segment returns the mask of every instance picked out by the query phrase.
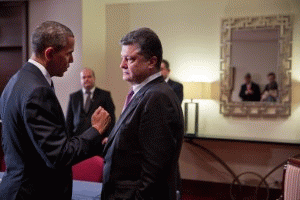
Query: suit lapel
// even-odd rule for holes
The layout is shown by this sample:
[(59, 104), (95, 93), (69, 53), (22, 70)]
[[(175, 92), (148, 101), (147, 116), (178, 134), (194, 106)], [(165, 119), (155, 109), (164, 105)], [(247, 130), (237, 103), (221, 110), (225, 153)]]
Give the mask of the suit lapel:
[[(100, 102), (100, 100), (99, 100), (101, 97), (100, 90), (97, 88), (95, 88), (93, 95), (92, 99), (91, 97), (91, 102), (88, 112), (85, 114), (89, 114), (88, 113), (92, 111), (90, 110), (94, 110), (96, 109), (91, 109), (95, 107), (96, 103), (96, 102)], [(83, 105), (83, 103), (81, 104)], [(83, 106), (81, 107), (83, 108)]]
[(164, 81), (164, 80), (161, 75), (160, 77), (157, 78), (148, 83), (143, 87), (138, 92), (133, 98), (130, 102), (127, 107), (121, 114), (119, 119), (115, 125), (109, 136), (109, 138), (107, 144), (104, 149), (104, 155), (109, 147), (110, 147), (121, 125), (126, 118), (132, 113), (138, 104), (139, 106), (139, 104), (143, 97), (146, 91), (152, 87), (154, 85)]
[(141, 101), (143, 94), (138, 92), (138, 94), (134, 96), (130, 103), (129, 103), (127, 107), (121, 114), (119, 119), (115, 125), (109, 136), (109, 138), (106, 146), (105, 147), (103, 152), (106, 152), (107, 148), (108, 149), (116, 135), (116, 134), (121, 126), (121, 125), (123, 122), (135, 108), (139, 103)]
[(80, 106), (80, 111), (81, 113), (85, 113), (84, 110), (84, 108), (83, 101), (84, 103), (83, 98), (83, 92), (81, 89), (80, 92), (78, 94), (78, 99)]
[[(60, 116), (64, 116), (63, 111), (55, 93), (48, 82), (45, 77), (40, 70), (40, 69), (31, 63), (27, 62), (24, 66), (23, 69), (31, 72), (42, 82), (40, 83), (50, 88), (53, 92), (59, 107), (60, 111)], [(64, 117), (63, 118), (64, 120)]]
[(91, 100), (91, 104), (88, 112), (92, 111), (90, 110), (94, 110), (96, 109), (91, 109), (95, 107), (96, 102), (99, 102), (99, 99), (101, 96), (99, 92), (101, 92), (97, 89), (99, 88), (95, 88), (93, 96)]

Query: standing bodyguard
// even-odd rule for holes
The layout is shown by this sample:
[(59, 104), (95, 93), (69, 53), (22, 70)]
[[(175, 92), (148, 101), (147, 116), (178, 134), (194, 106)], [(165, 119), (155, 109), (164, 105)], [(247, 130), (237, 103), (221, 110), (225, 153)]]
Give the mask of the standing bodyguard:
[(104, 135), (106, 137), (108, 136), (115, 122), (115, 107), (111, 97), (110, 92), (103, 90), (99, 88), (95, 87), (95, 75), (93, 70), (86, 68), (80, 72), (80, 77), (82, 89), (76, 92), (71, 94), (70, 96), (67, 113), (66, 122), (69, 133), (76, 136), (81, 134), (89, 128), (91, 127), (91, 117), (95, 110), (100, 106), (104, 108), (110, 115), (111, 119), (111, 123), (108, 129)]
[(183, 86), (182, 84), (171, 79), (170, 79), (169, 75), (171, 70), (170, 71), (170, 66), (168, 61), (163, 59), (161, 63), (161, 73), (165, 80), (174, 91), (176, 94), (181, 104), (183, 100)]
[(67, 27), (59, 23), (49, 21), (41, 24), (34, 32), (32, 36), (33, 55), (29, 60), (9, 81), (2, 94), (0, 101), (0, 109), (3, 126), (2, 136), (3, 142), (3, 147), (7, 169), (0, 185), (0, 199), (6, 200), (23, 199), (38, 200), (71, 199), (72, 193), (72, 181), (71, 166), (83, 160), (98, 154), (103, 137), (102, 135), (109, 124), (110, 119), (109, 115), (103, 108), (99, 107), (92, 116), (92, 127), (78, 137), (70, 137), (66, 132), (64, 116), (60, 105), (53, 88), (51, 77), (55, 76), (62, 77), (69, 67), (69, 64), (73, 62), (74, 40), (74, 36), (71, 30)]
[(175, 93), (164, 80), (160, 73), (160, 66), (162, 58), (162, 45), (157, 35), (150, 28), (142, 28), (131, 32), (124, 36), (121, 41), (122, 47), (121, 56), (122, 60), (120, 66), (123, 73), (123, 79), (131, 84), (132, 88), (129, 93), (123, 111), (109, 137), (103, 153), (105, 159), (103, 188), (101, 196), (102, 200), (115, 200), (119, 199), (126, 200), (140, 199), (147, 200), (175, 200), (177, 187), (179, 169), (178, 166), (178, 160), (182, 144), (183, 134), (183, 119), (181, 107)]

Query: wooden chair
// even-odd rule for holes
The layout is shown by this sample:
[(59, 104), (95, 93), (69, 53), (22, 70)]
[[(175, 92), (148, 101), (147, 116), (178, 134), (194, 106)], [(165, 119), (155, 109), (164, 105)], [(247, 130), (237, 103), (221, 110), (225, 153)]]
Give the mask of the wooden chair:
[(72, 167), (73, 176), (73, 180), (79, 180), (95, 182), (102, 182), (103, 176), (103, 158), (99, 156), (94, 156), (79, 163), (73, 166)]
[(285, 166), (284, 172), (283, 175), (283, 195), (278, 199), (287, 200), (300, 200), (300, 160), (295, 158), (290, 158)]

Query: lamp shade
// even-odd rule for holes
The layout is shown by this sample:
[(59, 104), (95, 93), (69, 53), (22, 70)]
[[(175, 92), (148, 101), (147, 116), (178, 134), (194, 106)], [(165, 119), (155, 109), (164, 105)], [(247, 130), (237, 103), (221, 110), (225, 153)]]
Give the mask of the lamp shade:
[(183, 82), (184, 92), (184, 98), (187, 99), (211, 99), (211, 83), (207, 82)]

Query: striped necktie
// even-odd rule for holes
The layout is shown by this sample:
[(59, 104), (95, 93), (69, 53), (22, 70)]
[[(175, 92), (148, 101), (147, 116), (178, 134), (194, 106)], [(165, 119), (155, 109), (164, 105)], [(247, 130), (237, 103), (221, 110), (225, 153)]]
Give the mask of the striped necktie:
[(90, 107), (91, 101), (91, 92), (87, 90), (86, 92), (87, 96), (84, 108), (85, 113), (88, 113)]

